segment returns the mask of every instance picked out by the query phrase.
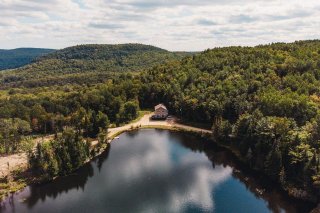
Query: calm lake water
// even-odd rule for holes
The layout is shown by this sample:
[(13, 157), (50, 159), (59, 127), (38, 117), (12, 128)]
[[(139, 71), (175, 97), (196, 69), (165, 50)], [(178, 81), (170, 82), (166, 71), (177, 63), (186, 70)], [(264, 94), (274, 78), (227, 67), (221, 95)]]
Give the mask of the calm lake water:
[(99, 212), (192, 212), (224, 212), (231, 213), (252, 212), (256, 213), (271, 212), (307, 212), (313, 207), (305, 203), (291, 200), (262, 178), (248, 173), (238, 165), (233, 157), (227, 151), (218, 148), (204, 140), (188, 135), (162, 130), (140, 130), (121, 135), (119, 140), (112, 143), (110, 148), (102, 155), (82, 168), (72, 176), (60, 178), (52, 182), (38, 186), (30, 186), (23, 191), (14, 195), (2, 204), (0, 212), (43, 212), (47, 213), (54, 212), (64, 213)]

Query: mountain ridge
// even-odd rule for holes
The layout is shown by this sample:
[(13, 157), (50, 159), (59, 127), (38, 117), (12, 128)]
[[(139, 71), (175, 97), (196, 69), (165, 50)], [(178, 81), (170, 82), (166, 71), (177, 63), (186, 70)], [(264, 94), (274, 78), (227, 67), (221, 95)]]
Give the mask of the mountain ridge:
[(11, 69), (18, 68), (28, 64), (35, 60), (36, 58), (54, 51), (53, 49), (37, 48), (16, 48), (14, 49), (0, 49), (0, 70)]
[(26, 66), (5, 72), (0, 75), (1, 88), (20, 87), (34, 87), (48, 85), (74, 84), (99, 83), (103, 82), (112, 75), (117, 75), (124, 72), (136, 72), (150, 68), (154, 66), (163, 64), (169, 61), (178, 60), (193, 53), (181, 52), (171, 52), (154, 46), (141, 44), (117, 44), (113, 45), (105, 44), (87, 44), (85, 45), (77, 45), (52, 52), (44, 56), (37, 58), (34, 63), (28, 64)]

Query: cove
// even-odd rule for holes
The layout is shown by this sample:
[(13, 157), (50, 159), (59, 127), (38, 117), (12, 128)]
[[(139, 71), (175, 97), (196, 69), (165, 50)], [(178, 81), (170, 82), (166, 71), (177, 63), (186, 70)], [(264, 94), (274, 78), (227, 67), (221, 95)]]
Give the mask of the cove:
[(247, 212), (309, 212), (313, 206), (308, 203), (291, 199), (283, 193), (273, 184), (256, 174), (252, 174), (240, 165), (229, 151), (220, 148), (207, 140), (184, 133), (174, 132), (163, 130), (147, 129), (123, 133), (119, 140), (115, 140), (103, 154), (84, 166), (72, 175), (59, 178), (49, 183), (27, 187), (21, 192), (14, 194), (2, 203), (0, 212), (42, 212), (49, 213), (53, 212), (68, 213), (75, 212), (79, 213), (84, 212), (211, 212)]

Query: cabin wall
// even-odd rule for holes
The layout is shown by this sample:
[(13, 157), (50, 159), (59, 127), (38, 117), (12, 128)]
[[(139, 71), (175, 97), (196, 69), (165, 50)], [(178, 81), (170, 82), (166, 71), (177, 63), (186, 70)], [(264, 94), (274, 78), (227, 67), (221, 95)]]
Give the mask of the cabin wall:
[(159, 117), (167, 117), (168, 115), (168, 111), (162, 108), (158, 108), (160, 109), (155, 110), (155, 115)]

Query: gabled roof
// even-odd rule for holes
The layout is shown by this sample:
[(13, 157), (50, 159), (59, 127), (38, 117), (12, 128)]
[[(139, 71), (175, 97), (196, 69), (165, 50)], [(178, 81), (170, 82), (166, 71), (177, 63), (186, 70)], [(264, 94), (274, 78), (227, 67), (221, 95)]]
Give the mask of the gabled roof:
[(166, 110), (168, 109), (164, 106), (166, 105), (160, 104), (159, 104), (155, 106), (155, 110), (160, 109), (158, 108), (162, 108)]

